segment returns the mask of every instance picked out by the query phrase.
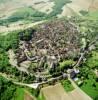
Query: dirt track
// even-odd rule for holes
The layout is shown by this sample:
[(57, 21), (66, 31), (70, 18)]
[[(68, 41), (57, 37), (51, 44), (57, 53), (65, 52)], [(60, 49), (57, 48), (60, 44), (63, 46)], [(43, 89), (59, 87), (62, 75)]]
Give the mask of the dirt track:
[(8, 33), (4, 34), (5, 32), (9, 32), (17, 30), (21, 30), (24, 29), (29, 28), (42, 23), (46, 21), (44, 20), (45, 21), (41, 21), (29, 24), (21, 25), (13, 26), (9, 27), (5, 27), (1, 26), (0, 29), (0, 33), (4, 33), (2, 34), (5, 35)]
[(31, 95), (28, 91), (25, 91), (24, 100), (36, 100), (36, 98)]

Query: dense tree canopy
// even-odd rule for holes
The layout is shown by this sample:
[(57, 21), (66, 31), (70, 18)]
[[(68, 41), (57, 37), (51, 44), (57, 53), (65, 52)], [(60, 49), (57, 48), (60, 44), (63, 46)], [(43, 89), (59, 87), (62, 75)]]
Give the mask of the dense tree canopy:
[(18, 32), (11, 32), (13, 33), (8, 33), (8, 34), (4, 36), (0, 36), (0, 46), (3, 50), (16, 49), (17, 49), (19, 42)]
[(11, 100), (13, 98), (15, 90), (16, 90), (16, 85), (15, 87), (12, 83), (1, 76), (0, 77), (0, 96), (1, 100)]

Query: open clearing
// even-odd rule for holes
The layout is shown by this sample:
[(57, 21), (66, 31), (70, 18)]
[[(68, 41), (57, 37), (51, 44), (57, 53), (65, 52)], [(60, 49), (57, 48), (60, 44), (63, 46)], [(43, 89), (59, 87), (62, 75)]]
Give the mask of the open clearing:
[(70, 92), (65, 92), (65, 91), (61, 84), (60, 83), (56, 84), (56, 85), (43, 88), (41, 91), (45, 97), (46, 99), (47, 100), (93, 100), (91, 98), (82, 91), (82, 92), (77, 88)]

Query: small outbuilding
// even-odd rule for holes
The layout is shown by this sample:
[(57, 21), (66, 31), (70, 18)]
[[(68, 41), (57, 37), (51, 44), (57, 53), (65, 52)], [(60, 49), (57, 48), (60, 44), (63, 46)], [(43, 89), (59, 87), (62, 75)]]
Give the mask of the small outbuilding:
[(73, 79), (77, 76), (76, 75), (75, 71), (71, 71), (70, 74), (70, 78)]

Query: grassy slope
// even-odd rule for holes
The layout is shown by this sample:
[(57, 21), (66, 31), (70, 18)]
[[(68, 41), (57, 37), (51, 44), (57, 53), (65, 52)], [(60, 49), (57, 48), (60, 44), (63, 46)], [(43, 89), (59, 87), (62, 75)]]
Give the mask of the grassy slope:
[(8, 1), (11, 1), (9, 0), (0, 0), (0, 3), (4, 3)]
[(73, 90), (74, 88), (69, 80), (61, 80), (61, 83), (64, 88), (65, 91), (69, 92)]
[(94, 11), (89, 11), (89, 12), (82, 10), (80, 12), (83, 16), (85, 19), (90, 20), (98, 20), (98, 10)]
[[(90, 78), (85, 81), (85, 82), (81, 87), (82, 90), (84, 91), (90, 96), (91, 96), (94, 100), (96, 96), (97, 98), (98, 94), (98, 83), (94, 81), (96, 80), (91, 76), (89, 76)], [(93, 84), (97, 85), (95, 86), (97, 87), (93, 87)]]
[(52, 0), (50, 1), (55, 2), (55, 7), (54, 5), (53, 10), (50, 14), (46, 14), (34, 9), (30, 7), (20, 8), (22, 9), (16, 9), (18, 10), (11, 15), (11, 16), (4, 20), (0, 20), (0, 24), (2, 25), (3, 23), (7, 23), (4, 25), (9, 24), (12, 22), (16, 22), (22, 20), (27, 21), (31, 20), (29, 21), (40, 21), (45, 19), (49, 19), (53, 17), (55, 17), (62, 12), (62, 7), (66, 4), (72, 2), (69, 0)]
[(96, 88), (92, 88), (92, 82), (93, 84), (92, 80), (87, 80), (87, 82), (86, 80), (87, 84), (82, 86), (81, 89), (85, 92), (90, 96), (93, 98), (96, 98), (94, 97), (98, 96), (98, 82), (97, 84), (97, 88), (95, 89)]
[(89, 13), (87, 18), (93, 20), (98, 20), (98, 9), (97, 11), (91, 12)]
[(15, 95), (16, 93), (15, 98), (15, 100), (24, 100), (24, 95), (25, 93), (24, 88), (17, 88)]
[(55, 6), (53, 7), (53, 11), (47, 16), (49, 17), (58, 16), (56, 15), (61, 14), (62, 10), (62, 7), (66, 4), (72, 2), (69, 0), (50, 0), (55, 2)]
[(42, 92), (41, 92), (38, 97), (37, 100), (46, 100)]
[[(91, 71), (89, 71), (88, 78), (85, 79), (83, 85), (81, 87), (82, 90), (84, 91), (90, 96), (94, 99), (98, 96), (98, 82), (96, 81), (97, 79), (96, 75)], [(93, 68), (97, 67), (95, 68), (97, 68), (98, 64), (98, 52), (93, 51), (92, 54), (93, 55), (89, 58), (88, 59), (86, 64), (87, 64), (86, 68), (87, 66), (90, 67), (90, 69)], [(92, 69), (92, 70), (93, 70), (94, 69)]]
[(19, 9), (6, 19), (2, 20), (0, 20), (0, 24), (2, 25), (3, 23), (10, 24), (11, 22), (24, 21), (30, 21), (31, 22), (36, 21), (40, 21), (44, 19), (45, 13), (43, 13), (34, 9), (30, 7), (24, 7), (20, 9)]

